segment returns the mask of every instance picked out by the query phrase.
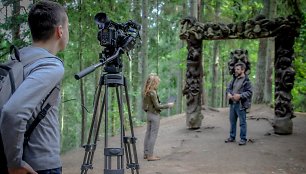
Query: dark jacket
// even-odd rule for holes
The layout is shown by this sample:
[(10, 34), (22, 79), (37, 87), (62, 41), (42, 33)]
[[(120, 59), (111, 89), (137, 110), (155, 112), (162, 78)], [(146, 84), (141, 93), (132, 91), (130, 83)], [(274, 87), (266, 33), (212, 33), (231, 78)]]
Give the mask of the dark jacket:
[(149, 91), (145, 97), (144, 95), (143, 102), (143, 109), (145, 112), (149, 112), (148, 111), (155, 114), (159, 114), (161, 111), (161, 109), (165, 109), (169, 108), (169, 105), (167, 104), (160, 104), (160, 102), (157, 94), (156, 91), (152, 90), (154, 91)]
[[(240, 101), (239, 101), (241, 105), (241, 109), (246, 109), (250, 108), (251, 104), (252, 96), (252, 87), (251, 82), (248, 77), (247, 75), (246, 75), (244, 80), (242, 84), (242, 87), (238, 90), (238, 94), (242, 95), (241, 96)], [(234, 77), (230, 82), (227, 87), (226, 91), (227, 95), (228, 93), (233, 94), (233, 85), (235, 81), (236, 77)], [(229, 104), (231, 104), (234, 102), (231, 100), (229, 100)]]

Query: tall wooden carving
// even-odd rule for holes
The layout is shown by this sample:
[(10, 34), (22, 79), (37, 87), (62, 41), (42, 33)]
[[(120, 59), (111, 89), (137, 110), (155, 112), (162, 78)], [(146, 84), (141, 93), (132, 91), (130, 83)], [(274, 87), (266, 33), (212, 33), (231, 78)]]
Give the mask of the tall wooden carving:
[[(270, 37), (275, 37), (275, 83), (275, 108), (274, 131), (278, 134), (291, 134), (293, 125), (291, 119), (294, 117), (293, 112), (291, 91), (294, 84), (294, 78), (295, 72), (292, 66), (293, 56), (294, 51), (293, 48), (295, 37), (299, 35), (300, 22), (299, 18), (295, 16), (281, 17), (270, 20), (261, 15), (253, 19), (236, 23), (229, 24), (199, 23), (193, 18), (186, 18), (181, 21), (181, 25), (180, 38), (187, 41), (188, 45), (188, 60), (198, 61), (202, 59), (197, 56), (202, 55), (201, 51), (201, 47), (202, 40), (240, 39), (254, 39)], [(201, 82), (201, 78), (194, 78), (198, 75), (189, 72), (202, 72), (202, 70), (196, 69), (200, 66), (192, 66), (188, 63), (187, 67), (186, 80), (186, 85), (183, 92), (187, 97), (188, 102), (187, 105), (187, 122), (188, 124), (189, 115), (201, 115), (201, 111), (194, 108), (200, 105), (200, 100), (201, 92), (194, 92), (192, 83), (197, 84), (196, 86), (202, 86)], [(196, 82), (193, 82), (194, 79), (200, 79)], [(195, 125), (201, 125), (200, 123)]]
[(275, 39), (275, 114), (274, 125), (273, 125), (275, 133), (280, 134), (292, 134), (293, 124), (291, 119), (294, 118), (293, 107), (291, 102), (292, 98), (291, 91), (294, 85), (295, 76), (295, 72), (292, 66), (292, 62), (294, 59), (294, 49), (293, 49), (295, 37), (299, 35), (297, 28), (298, 26), (296, 25), (298, 20), (294, 16), (290, 16), (289, 18), (281, 20), (282, 25), (282, 29), (277, 35)]
[[(186, 36), (188, 53), (187, 60), (186, 82), (183, 91), (183, 95), (186, 95), (187, 102), (186, 121), (187, 127), (191, 129), (196, 129), (200, 128), (202, 122), (203, 116), (201, 112), (201, 106), (202, 84), (202, 78), (203, 74), (202, 61), (202, 40), (197, 38), (196, 35), (188, 35), (190, 36)], [(189, 19), (191, 23), (196, 22), (196, 18), (189, 18)]]

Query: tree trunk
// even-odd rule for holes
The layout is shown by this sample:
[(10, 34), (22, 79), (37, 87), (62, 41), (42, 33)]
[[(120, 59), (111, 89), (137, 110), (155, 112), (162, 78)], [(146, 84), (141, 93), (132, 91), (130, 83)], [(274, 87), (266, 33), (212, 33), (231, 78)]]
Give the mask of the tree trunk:
[[(212, 70), (212, 78), (211, 85), (212, 83), (211, 96), (211, 103), (212, 107), (216, 107), (217, 91), (218, 77), (218, 73), (219, 55), (219, 46), (220, 42), (218, 41), (214, 41), (213, 49), (213, 53)], [(220, 8), (221, 4), (220, 1), (216, 1), (215, 12), (215, 23), (217, 23), (219, 22), (220, 12)]]
[[(148, 64), (148, 7), (148, 0), (142, 0), (142, 37), (142, 49), (141, 53), (142, 63), (142, 84), (141, 93), (143, 93), (144, 89), (144, 84), (148, 74), (147, 72)], [(141, 109), (138, 109), (141, 111), (142, 119), (143, 120), (145, 120), (144, 113), (145, 112)], [(142, 98), (141, 100), (140, 99), (141, 103), (137, 106), (141, 108), (142, 104)]]
[(212, 86), (211, 93), (211, 105), (212, 107), (216, 107), (217, 106), (216, 102), (217, 96), (217, 92), (218, 74), (219, 55), (219, 41), (214, 41), (213, 52), (212, 70), (212, 78), (211, 82)]
[[(204, 7), (204, 1), (202, 0), (198, 0), (198, 9), (197, 7), (198, 12), (197, 15), (198, 21), (202, 22), (204, 14), (203, 15)], [(205, 75), (206, 74), (202, 73), (202, 82), (203, 82), (201, 86), (202, 95), (201, 96), (201, 105), (205, 105), (206, 104), (206, 100), (205, 93), (206, 95), (204, 83), (205, 81)], [(204, 68), (204, 56), (202, 53), (202, 68)], [(201, 71), (204, 72), (204, 69)]]
[[(203, 75), (202, 82), (203, 80), (202, 89), (202, 103), (200, 104), (205, 105), (209, 102), (207, 102), (208, 97), (208, 93), (206, 92), (205, 83), (207, 82), (208, 76), (208, 75), (204, 73), (205, 71), (204, 72), (205, 64), (205, 59), (204, 55), (202, 55), (202, 59)], [(209, 8), (209, 5), (206, 4), (210, 4), (210, 1), (206, 0), (204, 3), (204, 0), (201, 3), (201, 8), (198, 9), (203, 13), (199, 13), (203, 15), (200, 15), (199, 18), (200, 18), (199, 21), (204, 22), (208, 20), (206, 19), (209, 14), (207, 12)], [(203, 44), (203, 49), (205, 49), (205, 44)]]
[(225, 93), (225, 64), (223, 60), (221, 70), (221, 84), (222, 82), (221, 87), (221, 107), (225, 107), (226, 96)]
[[(132, 76), (130, 80), (130, 90), (132, 95), (129, 95), (131, 99), (131, 106), (133, 113), (135, 113), (138, 120), (141, 120), (142, 118), (140, 113), (142, 108), (136, 107), (141, 104), (141, 89), (140, 77), (141, 71), (140, 64), (142, 59), (141, 58), (141, 46), (140, 44), (133, 50), (132, 59), (132, 63), (131, 61), (132, 67)], [(140, 4), (139, 0), (134, 0), (132, 1), (133, 5), (132, 6), (134, 19), (139, 23), (141, 22), (140, 7), (141, 4)], [(140, 95), (134, 95), (136, 94), (140, 94)]]
[[(81, 115), (82, 119), (81, 126), (82, 124), (81, 135), (81, 144), (82, 146), (85, 142), (86, 135), (86, 125), (87, 115), (86, 111), (84, 107), (86, 106), (86, 94), (84, 91), (84, 79), (81, 79), (79, 80), (80, 84), (81, 104)], [(83, 46), (82, 37), (79, 37), (78, 42), (78, 51), (79, 67), (79, 71), (83, 70), (83, 60), (82, 62), (83, 56)], [(79, 16), (79, 23), (78, 27), (79, 31), (78, 30), (79, 36), (81, 36), (83, 35), (83, 30), (82, 25), (83, 27), (82, 20), (82, 0), (79, 0), (79, 8), (78, 10), (80, 15)]]
[(254, 89), (254, 93), (253, 102), (259, 104), (259, 103), (263, 103), (264, 89), (263, 87), (265, 86), (265, 76), (263, 76), (262, 72), (265, 72), (266, 62), (266, 53), (267, 43), (267, 39), (260, 39), (259, 43), (258, 56), (256, 67), (256, 79)]
[[(266, 67), (266, 71), (265, 75), (266, 75), (265, 79), (264, 98), (264, 102), (269, 104), (270, 103), (272, 102), (272, 80), (273, 82), (272, 76), (274, 68), (274, 64), (273, 64), (275, 57), (275, 39), (273, 38), (269, 38), (268, 41), (267, 58)], [(272, 0), (268, 2), (270, 2), (269, 9), (269, 19), (271, 19), (275, 17), (276, 15), (276, 9), (277, 5), (276, 4), (276, 0)]]
[[(177, 72), (177, 90), (177, 94), (176, 109), (176, 114), (182, 113), (183, 111), (183, 97), (182, 93), (183, 83), (183, 70), (180, 66), (180, 68), (178, 68), (176, 74)], [(187, 12), (186, 7), (186, 3), (184, 0), (182, 3), (183, 10), (181, 18), (182, 16), (182, 18), (186, 16)], [(178, 46), (177, 44), (178, 50), (182, 49), (184, 45), (184, 41), (181, 40), (178, 44)], [(182, 64), (182, 62), (179, 58), (178, 63), (178, 65)]]
[[(266, 66), (267, 48), (267, 39), (260, 39), (259, 42), (258, 57), (256, 67), (256, 80), (254, 89), (254, 93), (253, 102), (257, 104), (262, 103), (264, 103), (264, 93), (265, 79), (265, 75), (261, 74), (264, 72), (265, 72)], [(267, 17), (268, 17), (269, 11), (269, 5), (268, 0), (264, 0), (264, 4), (263, 15), (264, 15)]]
[(190, 15), (197, 18), (198, 20), (198, 2), (197, 1), (199, 0), (190, 0)]
[[(181, 67), (179, 67), (176, 72), (177, 74), (177, 79), (176, 83), (177, 87), (177, 93), (176, 110), (176, 114), (182, 113), (182, 99), (183, 99), (182, 95), (182, 91), (183, 77), (183, 71)], [(178, 49), (181, 49), (182, 48), (184, 44), (183, 45), (183, 41), (180, 41), (178, 45)], [(182, 63), (179, 59), (178, 62), (179, 66)]]
[(159, 33), (159, 15), (157, 14), (161, 13), (159, 11), (159, 6), (158, 2), (160, 1), (157, 0), (156, 3), (156, 7), (157, 11), (156, 16), (156, 30), (157, 44), (157, 48), (156, 52), (157, 50), (156, 54), (157, 52), (156, 61), (156, 72), (158, 76), (159, 73), (159, 63), (160, 65), (159, 60), (159, 38), (160, 40), (159, 36), (160, 38)]
[[(64, 129), (65, 125), (65, 102), (61, 102), (60, 106), (61, 108), (59, 116), (60, 118), (59, 117), (60, 121), (60, 129), (61, 137), (64, 137), (64, 133), (65, 133)], [(65, 92), (64, 87), (61, 91), (61, 95), (63, 99), (64, 97), (62, 96), (65, 96)], [(63, 147), (63, 142), (65, 141), (61, 141), (61, 147)]]
[(20, 15), (20, 1), (18, 0), (14, 1), (13, 0), (13, 4), (12, 19), (11, 27), (12, 29), (12, 35), (13, 43), (20, 40), (20, 21), (19, 23), (18, 18)]

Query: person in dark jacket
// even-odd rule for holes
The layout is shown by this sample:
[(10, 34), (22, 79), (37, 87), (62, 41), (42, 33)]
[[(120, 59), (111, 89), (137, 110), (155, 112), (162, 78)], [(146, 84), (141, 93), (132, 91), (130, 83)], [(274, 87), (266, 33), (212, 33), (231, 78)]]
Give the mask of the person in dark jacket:
[(160, 157), (156, 156), (153, 156), (153, 152), (155, 143), (158, 133), (160, 121), (160, 113), (162, 109), (165, 109), (173, 107), (174, 103), (161, 104), (158, 97), (157, 93), (157, 89), (160, 82), (160, 78), (156, 75), (152, 74), (151, 73), (146, 81), (144, 90), (143, 95), (143, 109), (147, 114), (147, 128), (145, 136), (144, 145), (144, 159), (146, 159), (149, 161), (153, 161), (160, 160)]
[(252, 87), (251, 82), (245, 72), (246, 67), (244, 63), (240, 62), (235, 65), (235, 75), (234, 77), (229, 84), (226, 90), (227, 95), (229, 100), (230, 108), (229, 118), (230, 120), (230, 134), (229, 138), (225, 140), (225, 143), (234, 142), (235, 142), (236, 134), (236, 130), (237, 118), (239, 118), (240, 126), (240, 140), (239, 145), (245, 145), (247, 141), (247, 131), (246, 114), (246, 110), (250, 108), (251, 104), (252, 92)]

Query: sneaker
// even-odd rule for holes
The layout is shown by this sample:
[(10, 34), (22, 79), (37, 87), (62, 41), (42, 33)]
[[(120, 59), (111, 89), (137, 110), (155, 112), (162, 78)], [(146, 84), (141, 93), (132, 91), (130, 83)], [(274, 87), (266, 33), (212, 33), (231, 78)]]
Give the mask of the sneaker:
[(235, 139), (231, 138), (229, 138), (225, 140), (225, 143), (235, 142)]
[(246, 140), (240, 140), (239, 142), (239, 146), (244, 145), (246, 145)]

